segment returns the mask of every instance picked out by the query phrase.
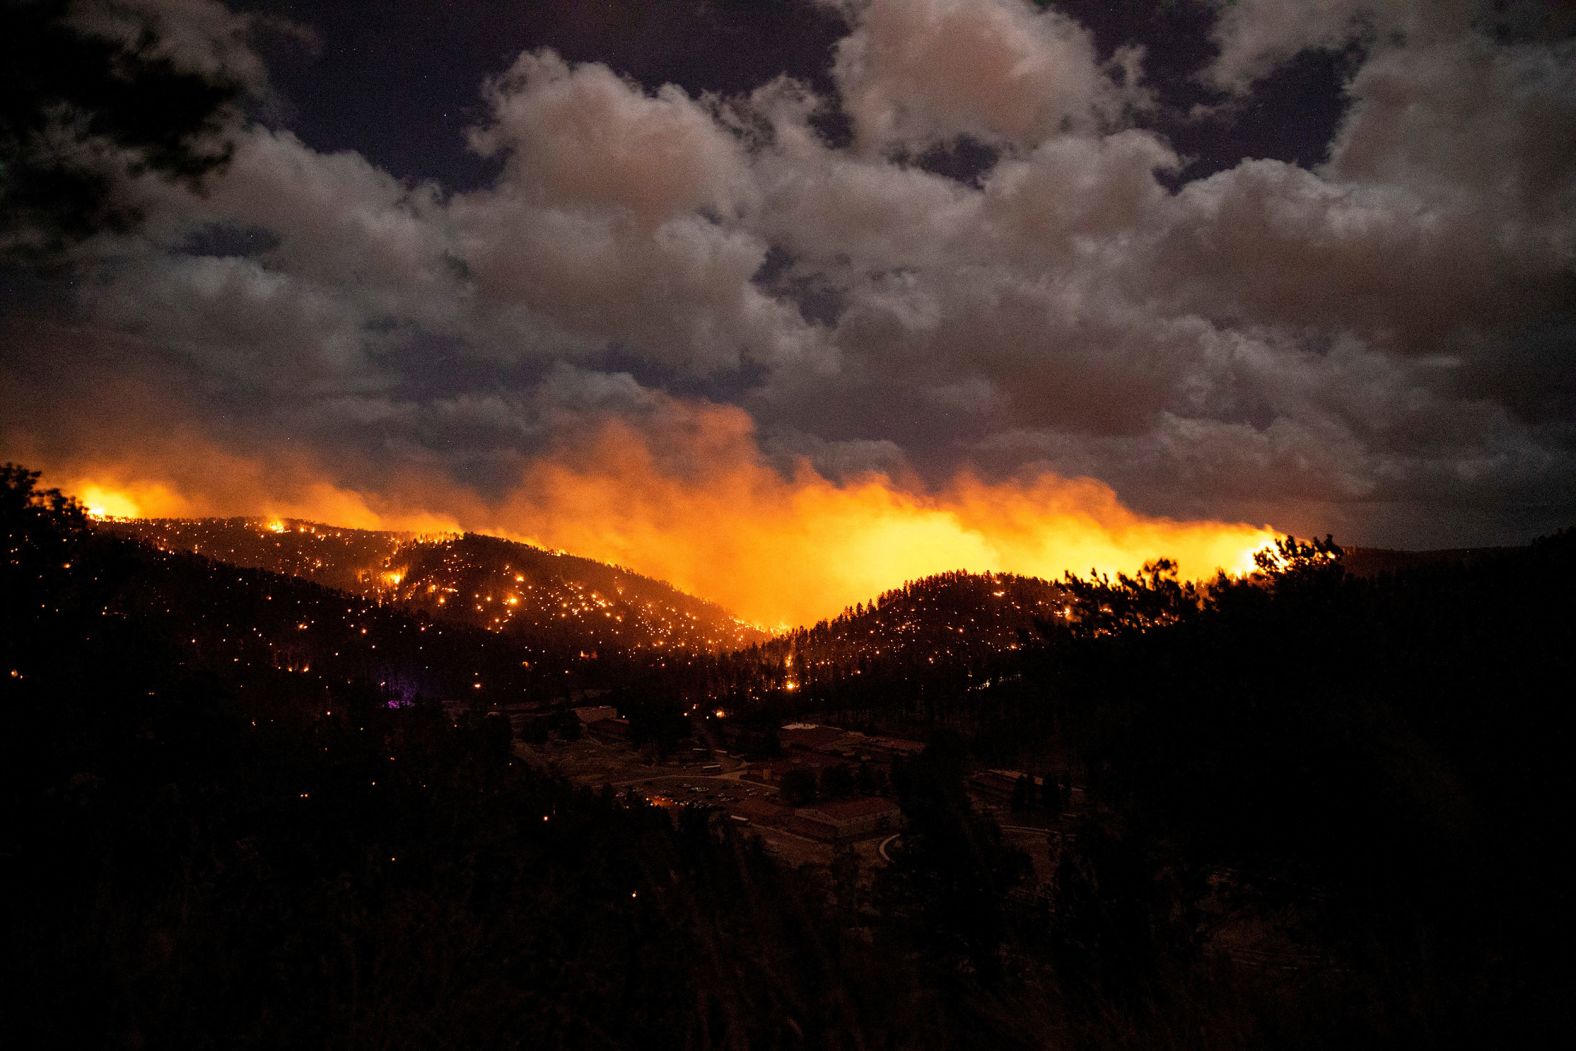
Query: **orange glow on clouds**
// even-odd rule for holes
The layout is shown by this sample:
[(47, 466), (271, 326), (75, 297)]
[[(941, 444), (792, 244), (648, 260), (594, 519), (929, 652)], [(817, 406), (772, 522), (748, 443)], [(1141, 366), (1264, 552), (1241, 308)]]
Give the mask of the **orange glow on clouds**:
[[(198, 472), (167, 471), (184, 477), (167, 479), (165, 469), (152, 465), (122, 465), (116, 464), (48, 473), (42, 483), (77, 497), (91, 517), (144, 518), (223, 516), (246, 516), (267, 518), (266, 528), (279, 533), (286, 529), (286, 520), (309, 520), (346, 527), (430, 534), (461, 531), (459, 520), (452, 515), (434, 511), (390, 507), (380, 494), (359, 492), (325, 482), (311, 482), (285, 497), (270, 495), (267, 471), (248, 470), (205, 485)], [(221, 453), (209, 452), (233, 467), (233, 461)]]
[(953, 569), (1005, 571), (1055, 578), (1064, 572), (1135, 570), (1145, 561), (1162, 555), (1176, 558), (1184, 576), (1209, 577), (1219, 568), (1242, 573), (1252, 568), (1252, 553), (1270, 543), (1275, 534), (1268, 526), (1206, 522), (1179, 522), (1141, 516), (1124, 507), (1109, 487), (1092, 479), (1064, 479), (1047, 473), (1027, 481), (987, 483), (964, 474), (938, 492), (915, 492), (878, 473), (850, 483), (833, 483), (802, 462), (788, 479), (759, 461), (752, 443), (710, 445), (718, 453), (700, 479), (662, 470), (636, 432), (615, 424), (578, 462), (548, 461), (534, 466), (505, 509), (511, 521), (529, 526), (548, 543), (658, 576), (765, 626), (810, 623), (911, 579)]
[(1044, 474), (1010, 482), (989, 482), (964, 474), (929, 492), (878, 473), (837, 483), (800, 461), (787, 477), (762, 459), (748, 415), (733, 408), (688, 408), (677, 437), (649, 434), (622, 422), (605, 423), (576, 447), (528, 465), (519, 484), (498, 500), (418, 472), (397, 473), (375, 491), (333, 484), (298, 455), (284, 472), (274, 460), (252, 460), (183, 442), (179, 463), (99, 464), (45, 478), (105, 514), (147, 516), (243, 515), (312, 520), (343, 526), (431, 533), (467, 529), (531, 542), (635, 569), (722, 605), (750, 621), (769, 626), (810, 623), (909, 580), (946, 570), (1005, 571), (1052, 578), (1071, 572), (1135, 570), (1147, 559), (1175, 557), (1185, 577), (1251, 570), (1253, 552), (1269, 544), (1275, 533), (1268, 525), (1149, 518), (1129, 510), (1103, 482)]

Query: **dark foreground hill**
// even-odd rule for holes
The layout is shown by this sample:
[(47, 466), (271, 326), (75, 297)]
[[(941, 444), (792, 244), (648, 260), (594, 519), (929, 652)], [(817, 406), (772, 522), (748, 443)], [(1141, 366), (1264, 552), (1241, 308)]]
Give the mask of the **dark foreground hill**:
[(604, 651), (632, 653), (703, 652), (737, 648), (765, 637), (761, 632), (710, 603), (684, 593), (663, 582), (588, 559), (482, 535), (422, 537), (403, 533), (351, 529), (298, 520), (229, 518), (120, 520), (103, 523), (103, 528), (140, 539), (168, 551), (190, 551), (218, 561), (298, 576), (349, 592), (418, 609), (442, 618), (593, 656)]
[(1359, 553), (1350, 572), (1343, 552), (1327, 544), (1291, 545), (1258, 577), (1189, 586), (1162, 564), (1137, 577), (1038, 584), (1051, 615), (1033, 617), (1019, 650), (947, 645), (959, 610), (978, 610), (983, 581), (960, 576), (917, 584), (906, 597), (718, 661), (686, 685), (735, 699), (742, 720), (756, 710), (867, 729), (958, 732), (980, 766), (1050, 774), (1077, 787), (1078, 818), (1034, 807), (1014, 819), (1054, 829), (1047, 943), (1061, 979), (1093, 983), (1105, 997), (1214, 996), (1201, 976), (1228, 958), (1238, 969), (1227, 998), (1266, 996), (1251, 1045), (1310, 1046), (1375, 1041), (1540, 1045), (1573, 1022), (1566, 990), (1576, 978), (1576, 921), (1565, 885), (1562, 831), (1576, 818), (1573, 602), (1576, 591), (1576, 530), (1523, 547), (1384, 560)]
[[(0, 714), (0, 787), (6, 804), (0, 830), (0, 1029), (19, 1046), (449, 1046), (870, 1048), (1548, 1046), (1572, 1026), (1573, 928), (1561, 838), (1572, 817), (1569, 597), (1576, 592), (1576, 533), (1472, 562), (1355, 578), (1328, 549), (1297, 549), (1270, 574), (1202, 592), (1158, 569), (1140, 578), (1056, 584), (1066, 616), (1041, 619), (1013, 682), (969, 693), (970, 711), (915, 703), (924, 680), (889, 679), (887, 702), (936, 729), (924, 753), (889, 770), (905, 824), (885, 863), (838, 851), (830, 866), (787, 871), (729, 823), (577, 790), (513, 757), (505, 720), (388, 691), (390, 654), (447, 669), (435, 692), (482, 672), (507, 682), (511, 639), (487, 631), (431, 624), (402, 606), (361, 600), (295, 579), (162, 552), (90, 530), (69, 503), (35, 491), (31, 475), (7, 467), (0, 486)], [(970, 762), (1005, 767), (1053, 742), (1067, 758), (1056, 792), (1025, 792), (1000, 830), (964, 790)], [(277, 649), (302, 613), (324, 622), (307, 671)]]

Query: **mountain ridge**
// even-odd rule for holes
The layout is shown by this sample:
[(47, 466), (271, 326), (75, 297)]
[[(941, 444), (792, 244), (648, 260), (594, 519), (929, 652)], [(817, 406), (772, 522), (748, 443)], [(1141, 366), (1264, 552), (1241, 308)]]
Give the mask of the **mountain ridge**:
[(231, 518), (102, 519), (102, 529), (149, 543), (160, 550), (191, 552), (233, 565), (285, 573), (357, 595), (392, 602), (503, 633), (577, 643), (623, 651), (707, 651), (741, 647), (766, 639), (767, 633), (710, 601), (688, 594), (664, 581), (580, 556), (477, 533), (438, 534), (356, 529), (296, 519)]

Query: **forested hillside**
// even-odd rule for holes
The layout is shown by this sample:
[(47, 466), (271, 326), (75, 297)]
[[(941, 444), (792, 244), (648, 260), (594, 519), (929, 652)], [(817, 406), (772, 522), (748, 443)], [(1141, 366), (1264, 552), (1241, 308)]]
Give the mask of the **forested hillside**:
[(297, 520), (232, 518), (117, 520), (101, 523), (109, 531), (142, 539), (166, 551), (197, 553), (218, 561), (302, 577), (369, 598), (404, 605), (448, 621), (465, 623), (535, 643), (546, 643), (586, 655), (715, 651), (736, 648), (763, 638), (764, 634), (715, 606), (663, 583), (613, 566), (528, 545), (475, 534), (423, 537), (393, 532), (359, 530)]

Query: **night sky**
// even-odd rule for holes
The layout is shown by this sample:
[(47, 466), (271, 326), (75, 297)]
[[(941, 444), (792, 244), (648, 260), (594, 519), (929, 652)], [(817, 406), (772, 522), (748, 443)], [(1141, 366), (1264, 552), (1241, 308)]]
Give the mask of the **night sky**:
[(1199, 525), (1236, 537), (1267, 528), (1410, 548), (1519, 542), (1576, 520), (1576, 61), (1571, 4), (1456, 0), (1078, 0), (683, 0), (247, 3), (126, 0), (79, 5), (84, 26), (142, 18), (177, 65), (239, 79), (248, 90), (226, 126), (236, 155), (202, 190), (124, 175), (116, 190), (147, 216), (136, 230), (93, 237), (47, 273), (7, 272), (0, 324), (0, 453), (45, 469), (47, 482), (121, 495), (123, 513), (242, 513), (280, 509), (359, 523), (482, 527), (620, 560), (727, 599), (706, 568), (805, 564), (834, 537), (860, 536), (839, 558), (907, 544), (928, 553), (891, 571), (946, 567), (951, 543), (970, 568), (1060, 569), (1041, 535), (1097, 534), (1126, 556)]

